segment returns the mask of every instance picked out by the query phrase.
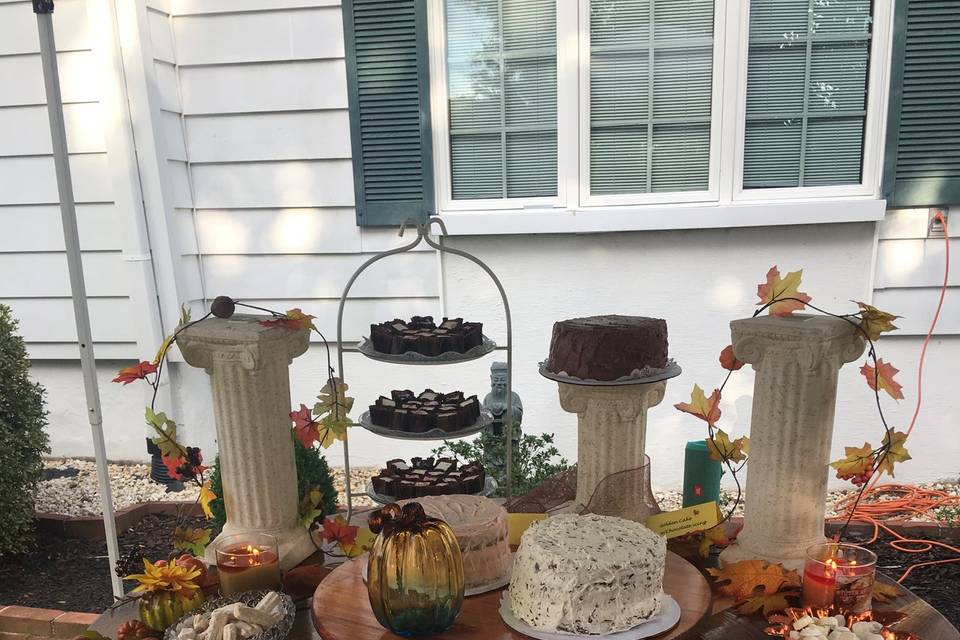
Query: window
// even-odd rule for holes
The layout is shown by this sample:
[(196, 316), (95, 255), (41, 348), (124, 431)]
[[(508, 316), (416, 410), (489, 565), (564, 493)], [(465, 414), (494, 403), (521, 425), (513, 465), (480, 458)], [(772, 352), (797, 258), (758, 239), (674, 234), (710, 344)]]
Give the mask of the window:
[[(428, 0), (431, 99), (437, 208), (442, 212), (614, 212), (618, 215), (670, 205), (746, 207), (758, 202), (806, 202), (827, 199), (877, 200), (891, 4), (869, 0)], [(864, 214), (858, 219), (877, 219), (877, 207)]]

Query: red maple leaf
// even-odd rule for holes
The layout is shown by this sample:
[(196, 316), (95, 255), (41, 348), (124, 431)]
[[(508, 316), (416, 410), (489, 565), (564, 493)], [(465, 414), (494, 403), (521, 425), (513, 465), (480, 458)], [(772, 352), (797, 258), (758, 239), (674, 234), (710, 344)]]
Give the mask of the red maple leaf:
[(184, 478), (180, 471), (181, 467), (185, 464), (185, 459), (182, 457), (163, 456), (162, 461), (167, 469), (167, 473), (170, 478), (174, 480), (182, 481)]
[(894, 380), (894, 376), (900, 371), (888, 363), (878, 358), (876, 369), (868, 364), (864, 364), (860, 370), (864, 376), (869, 387), (874, 390), (882, 390), (889, 394), (892, 398), (899, 400), (904, 398), (901, 385)]
[(310, 448), (320, 439), (319, 426), (312, 414), (311, 409), (302, 403), (299, 410), (291, 412), (289, 415), (294, 424), (295, 435), (304, 447)]
[(303, 313), (298, 307), (287, 311), (283, 316), (276, 316), (272, 319), (259, 321), (261, 326), (270, 327), (278, 326), (294, 330), (307, 329), (312, 330), (316, 328), (313, 322), (315, 316)]
[(743, 367), (745, 363), (737, 359), (734, 354), (732, 345), (728, 345), (720, 352), (719, 361), (722, 367), (723, 368), (730, 371), (736, 371)]
[(158, 368), (156, 364), (147, 361), (143, 361), (138, 364), (127, 367), (120, 370), (112, 382), (126, 385), (137, 380), (145, 379), (148, 374), (156, 373)]
[(321, 532), (322, 538), (327, 542), (336, 542), (345, 550), (355, 544), (359, 527), (355, 526), (350, 526), (342, 516), (337, 516), (334, 518), (326, 518), (323, 523), (323, 528)]

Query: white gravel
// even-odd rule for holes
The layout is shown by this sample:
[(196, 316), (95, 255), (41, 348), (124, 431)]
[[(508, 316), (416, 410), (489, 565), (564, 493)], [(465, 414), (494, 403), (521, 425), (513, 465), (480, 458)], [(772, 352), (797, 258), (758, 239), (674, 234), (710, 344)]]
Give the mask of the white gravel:
[[(43, 461), (45, 469), (58, 469), (75, 468), (80, 472), (75, 476), (42, 481), (39, 486), (36, 504), (36, 511), (75, 516), (100, 515), (101, 507), (95, 463), (89, 460), (56, 458)], [(109, 464), (115, 510), (142, 502), (159, 501), (195, 501), (198, 494), (198, 487), (188, 484), (182, 492), (168, 493), (165, 486), (150, 481), (148, 464)], [(351, 485), (354, 496), (354, 506), (372, 506), (373, 502), (364, 494), (367, 480), (380, 470), (373, 467), (351, 468)], [(669, 491), (655, 491), (656, 500), (664, 511), (680, 509), (682, 501), (682, 492)], [(920, 484), (919, 486), (945, 491), (954, 495), (960, 495), (960, 482), (948, 481)], [(829, 493), (827, 503), (827, 518), (836, 517), (833, 506), (838, 499), (850, 492), (846, 490), (834, 490)], [(340, 504), (345, 504), (342, 468), (333, 467), (334, 484), (340, 495)], [(725, 514), (736, 495), (724, 490), (721, 494), (721, 506)], [(944, 521), (958, 518), (956, 509), (939, 514)], [(742, 500), (734, 515), (742, 515), (743, 505)], [(935, 520), (937, 513), (927, 519)]]

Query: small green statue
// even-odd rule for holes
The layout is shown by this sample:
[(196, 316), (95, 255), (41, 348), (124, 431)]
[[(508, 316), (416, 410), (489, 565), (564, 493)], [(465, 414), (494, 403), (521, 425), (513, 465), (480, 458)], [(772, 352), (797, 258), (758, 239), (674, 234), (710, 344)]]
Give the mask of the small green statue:
[[(485, 396), (482, 405), (484, 409), (492, 415), (494, 420), (490, 430), (496, 435), (502, 435), (504, 422), (506, 418), (507, 402), (507, 385), (508, 379), (507, 364), (503, 362), (493, 362), (491, 366), (491, 392)], [(516, 392), (511, 392), (512, 404), (512, 420), (518, 427), (522, 421), (523, 409), (520, 397)]]

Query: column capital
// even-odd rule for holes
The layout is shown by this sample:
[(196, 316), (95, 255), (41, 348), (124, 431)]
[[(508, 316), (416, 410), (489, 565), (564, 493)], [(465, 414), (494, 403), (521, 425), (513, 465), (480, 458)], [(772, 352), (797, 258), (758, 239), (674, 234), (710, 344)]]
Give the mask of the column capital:
[(648, 384), (605, 386), (576, 385), (565, 383), (559, 383), (559, 394), (561, 406), (565, 411), (578, 414), (582, 419), (588, 414), (600, 418), (608, 416), (616, 420), (632, 420), (639, 414), (660, 403), (664, 399), (666, 381)]
[(264, 315), (237, 314), (228, 319), (209, 318), (186, 329), (178, 336), (177, 343), (187, 363), (211, 373), (215, 362), (238, 362), (246, 371), (255, 372), (262, 368), (264, 356), (269, 353), (283, 353), (289, 365), (295, 357), (303, 354), (309, 346), (309, 331), (274, 326), (268, 327), (261, 325), (260, 321), (272, 318)]
[(865, 349), (865, 341), (852, 323), (842, 319), (828, 316), (800, 314), (785, 317), (767, 316), (735, 320), (730, 323), (734, 353), (737, 359), (753, 365), (755, 369), (761, 367), (763, 362), (776, 360), (796, 364), (803, 370), (812, 373), (828, 364), (835, 369), (860, 357)]

